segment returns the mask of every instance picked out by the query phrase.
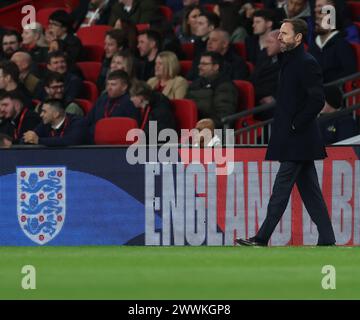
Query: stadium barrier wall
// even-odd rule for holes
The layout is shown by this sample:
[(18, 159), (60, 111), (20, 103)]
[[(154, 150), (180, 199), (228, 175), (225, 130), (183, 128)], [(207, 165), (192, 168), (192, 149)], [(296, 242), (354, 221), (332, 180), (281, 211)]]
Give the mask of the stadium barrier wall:
[[(128, 148), (88, 148), (45, 149), (0, 149), (0, 246), (30, 246), (47, 245), (51, 246), (100, 245), (192, 245), (233, 245), (234, 237), (247, 237), (253, 235), (265, 217), (267, 205), (279, 163), (263, 161), (266, 148), (235, 148), (231, 175), (217, 175), (217, 168), (213, 163), (205, 164), (201, 157), (189, 164), (180, 163), (192, 149), (182, 149), (178, 154), (179, 164), (169, 164), (153, 162), (146, 164), (130, 164), (127, 156)], [(348, 147), (338, 146), (327, 148), (329, 157), (323, 161), (316, 161), (317, 171), (339, 245), (360, 245), (360, 146)], [(309, 217), (297, 191), (295, 189), (282, 219), (272, 236), (270, 245), (314, 245), (317, 241), (317, 230)]]

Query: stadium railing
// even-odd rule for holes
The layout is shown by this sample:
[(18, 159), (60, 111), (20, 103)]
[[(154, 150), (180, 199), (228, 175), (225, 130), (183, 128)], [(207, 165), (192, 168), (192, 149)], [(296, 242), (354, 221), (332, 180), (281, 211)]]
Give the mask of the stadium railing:
[[(263, 112), (275, 109), (277, 103), (273, 103), (260, 105), (256, 106), (252, 109), (247, 110), (222, 118), (222, 122), (224, 126), (224, 129), (229, 129), (233, 123), (243, 119), (243, 127), (235, 130), (235, 140), (239, 145), (260, 146), (266, 146), (271, 134), (271, 127), (273, 122), (273, 118), (263, 121), (249, 121), (249, 119), (254, 119), (254, 116)], [(341, 90), (343, 94), (343, 98), (345, 102), (346, 108), (335, 112), (330, 116), (325, 116), (324, 120), (331, 118), (336, 118), (348, 113), (353, 113), (354, 119), (356, 119), (356, 115), (360, 113), (360, 89), (355, 86), (351, 86), (349, 91), (349, 84), (360, 81), (360, 72), (356, 73), (324, 85), (325, 87), (332, 86), (338, 86)], [(348, 92), (343, 90), (346, 85)], [(349, 101), (354, 101), (355, 99), (356, 102), (349, 103)], [(254, 124), (247, 125), (247, 123), (252, 123)]]

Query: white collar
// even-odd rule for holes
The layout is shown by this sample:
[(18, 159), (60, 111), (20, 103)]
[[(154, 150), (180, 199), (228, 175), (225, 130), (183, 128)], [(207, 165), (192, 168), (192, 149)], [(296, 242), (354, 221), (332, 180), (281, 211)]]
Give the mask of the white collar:
[(338, 30), (334, 30), (322, 44), (321, 40), (320, 35), (317, 36), (315, 40), (317, 46), (321, 49), (323, 49), (328, 42), (337, 34), (340, 32)]
[(62, 126), (66, 118), (66, 116), (64, 116), (64, 117), (60, 123), (56, 126), (52, 126), (52, 129), (57, 130)]

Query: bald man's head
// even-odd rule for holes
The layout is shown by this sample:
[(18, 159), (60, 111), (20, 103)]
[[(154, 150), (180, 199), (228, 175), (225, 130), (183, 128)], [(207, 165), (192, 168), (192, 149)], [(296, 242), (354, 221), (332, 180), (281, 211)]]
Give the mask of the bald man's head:
[(278, 39), (278, 38), (280, 31), (278, 30), (273, 30), (267, 35), (265, 41), (265, 45), (267, 52), (268, 56), (272, 57), (275, 56), (280, 53), (280, 43)]
[(209, 38), (207, 42), (207, 49), (208, 51), (220, 53), (222, 55), (224, 55), (227, 51), (229, 47), (230, 43), (230, 36), (228, 32), (219, 28), (214, 30), (210, 33)]
[(18, 66), (20, 73), (21, 74), (29, 71), (31, 67), (32, 61), (31, 55), (26, 52), (17, 52), (12, 55), (11, 60), (12, 61)]

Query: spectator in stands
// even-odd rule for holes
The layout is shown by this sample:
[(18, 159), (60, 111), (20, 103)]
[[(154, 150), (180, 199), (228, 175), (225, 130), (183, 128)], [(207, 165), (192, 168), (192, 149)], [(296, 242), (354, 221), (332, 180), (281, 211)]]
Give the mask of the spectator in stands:
[(3, 59), (5, 59), (9, 60), (13, 54), (15, 52), (20, 49), (21, 41), (21, 36), (17, 31), (13, 30), (7, 30), (4, 34), (2, 40), (2, 51)]
[(31, 55), (32, 59), (35, 63), (45, 63), (47, 58), (47, 51), (46, 44), (43, 32), (43, 29), (40, 23), (34, 23), (28, 24), (24, 27), (22, 34), (22, 49), (26, 51)]
[(220, 19), (215, 13), (203, 12), (198, 16), (197, 20), (196, 33), (195, 35), (199, 38), (195, 41), (194, 46), (194, 52), (195, 58), (200, 58), (201, 54), (206, 51), (206, 46), (208, 38), (210, 34), (210, 32), (219, 27), (220, 23)]
[[(82, 89), (82, 80), (77, 76), (69, 71), (65, 53), (60, 51), (56, 51), (58, 52), (53, 52), (49, 53), (48, 57), (47, 66), (47, 72), (57, 72), (63, 75), (65, 82), (65, 95), (69, 100), (73, 100), (79, 97), (81, 93)], [(46, 99), (47, 94), (45, 89), (44, 80), (41, 84), (41, 91), (37, 94), (35, 98), (42, 101)]]
[(4, 90), (9, 93), (13, 93), (21, 98), (25, 106), (31, 108), (32, 106), (32, 98), (29, 92), (21, 82), (20, 84), (19, 75), (19, 69), (15, 63), (11, 61), (3, 61), (0, 65), (0, 89)]
[(157, 57), (155, 63), (155, 77), (151, 78), (147, 81), (151, 88), (157, 91), (162, 93), (170, 99), (182, 99), (186, 94), (188, 86), (187, 80), (179, 75), (180, 71), (180, 65), (177, 56), (173, 52), (167, 51), (162, 51)]
[(287, 18), (296, 19), (298, 18), (303, 20), (307, 23), (308, 29), (308, 35), (306, 40), (308, 43), (312, 41), (313, 28), (314, 22), (313, 18), (311, 14), (311, 7), (310, 2), (314, 0), (287, 0), (287, 3), (281, 8), (279, 12), (278, 17), (281, 21)]
[(233, 114), (237, 111), (238, 101), (238, 93), (229, 76), (222, 71), (223, 63), (223, 58), (218, 52), (206, 52), (201, 55), (199, 67), (199, 78), (190, 84), (186, 97), (195, 101), (198, 108), (199, 119), (210, 118), (215, 122), (215, 128), (222, 128), (221, 118)]
[(151, 89), (149, 85), (145, 82), (141, 81), (135, 81), (130, 88), (130, 92), (131, 100), (136, 108), (142, 109), (144, 115), (140, 127), (145, 133), (149, 139), (149, 121), (156, 121), (157, 129), (157, 136), (159, 132), (164, 129), (171, 129), (176, 130), (176, 123), (174, 115), (172, 109), (171, 103), (169, 99), (161, 93)]
[(128, 20), (124, 20), (118, 19), (115, 24), (114, 29), (119, 29), (123, 31), (127, 37), (128, 43), (128, 47), (130, 51), (133, 55), (137, 55), (137, 42), (138, 32), (135, 24)]
[(214, 7), (214, 11), (220, 18), (220, 28), (226, 30), (230, 35), (230, 40), (233, 44), (233, 42), (244, 42), (247, 36), (246, 30), (241, 24), (239, 12), (241, 10), (241, 6), (242, 0), (225, 0), (220, 2)]
[(323, 72), (324, 84), (341, 78), (356, 72), (357, 68), (355, 54), (350, 44), (345, 39), (343, 33), (336, 29), (327, 28), (327, 29), (322, 26), (322, 21), (325, 15), (326, 14), (321, 13), (321, 8), (327, 4), (331, 4), (331, 1), (321, 0), (316, 0), (316, 22), (315, 29), (316, 37), (314, 42), (310, 44), (309, 51), (316, 59), (322, 68)]
[(224, 60), (224, 72), (228, 74), (232, 80), (247, 79), (249, 74), (246, 62), (235, 50), (230, 44), (230, 38), (229, 34), (225, 31), (221, 29), (215, 29), (210, 33), (209, 38), (207, 42), (207, 51), (214, 52), (221, 54)]
[(0, 148), (11, 148), (12, 144), (12, 138), (9, 136), (5, 134), (1, 133), (0, 134)]
[(106, 78), (109, 71), (111, 60), (113, 56), (117, 51), (127, 49), (128, 46), (127, 37), (123, 30), (115, 29), (107, 31), (104, 42), (104, 47), (105, 55), (99, 76), (97, 80), (97, 84), (99, 91), (103, 91), (105, 86)]
[(200, 6), (196, 5), (191, 5), (186, 8), (184, 16), (181, 23), (176, 28), (176, 34), (181, 43), (194, 43), (196, 39), (196, 35), (197, 19), (202, 12), (202, 10)]
[(109, 25), (113, 26), (118, 18), (123, 19), (130, 20), (132, 23), (137, 24), (149, 23), (162, 18), (159, 11), (159, 7), (154, 0), (116, 0), (111, 9), (111, 12), (109, 20)]
[(351, 113), (344, 114), (337, 117), (332, 117), (330, 118), (326, 116), (332, 114), (343, 109), (343, 100), (341, 90), (336, 86), (324, 87), (325, 99), (325, 105), (320, 113), (319, 122), (320, 127), (325, 144), (329, 145), (356, 135), (359, 133), (359, 129)]
[(86, 142), (87, 134), (87, 124), (85, 119), (72, 114), (67, 114), (65, 111), (64, 105), (61, 100), (53, 99), (45, 101), (42, 107), (41, 114), (42, 123), (38, 125), (35, 129), (25, 132), (23, 138), (24, 143), (39, 145), (54, 146), (61, 146), (80, 145)]
[(6, 92), (2, 94), (0, 98), (0, 111), (3, 115), (5, 122), (1, 127), (1, 133), (6, 134), (12, 138), (14, 143), (18, 143), (26, 131), (32, 130), (39, 124), (40, 120), (38, 114), (31, 110), (23, 104), (21, 97), (13, 93)]
[(110, 15), (110, 11), (113, 1), (107, 0), (80, 0), (79, 4), (71, 13), (71, 17), (73, 21), (73, 26), (74, 30), (78, 30), (80, 28), (85, 26), (100, 25), (107, 25)]
[[(45, 100), (53, 99), (62, 100), (65, 107), (66, 113), (73, 114), (79, 116), (84, 116), (84, 112), (82, 108), (74, 101), (65, 96), (65, 83), (64, 76), (57, 72), (48, 72), (44, 80), (44, 88), (46, 92), (46, 96)], [(35, 108), (35, 112), (41, 113), (43, 102), (40, 102)]]
[(256, 65), (257, 61), (264, 58), (266, 56), (265, 41), (266, 37), (273, 28), (274, 24), (274, 19), (273, 12), (267, 8), (263, 10), (255, 10), (253, 17), (253, 35), (248, 37), (245, 41), (247, 56), (249, 61)]
[(48, 46), (48, 54), (54, 52), (60, 51), (65, 52), (65, 44), (63, 40), (57, 39), (53, 39), (55, 40), (51, 40)]
[(79, 60), (81, 54), (82, 46), (81, 41), (72, 33), (71, 18), (69, 14), (64, 10), (58, 10), (49, 15), (49, 21), (48, 32), (50, 35), (50, 40), (54, 40), (56, 39), (64, 41), (65, 51), (68, 56), (70, 66), (74, 63)]
[(17, 66), (19, 70), (19, 79), (20, 81), (31, 95), (33, 96), (39, 88), (39, 84), (40, 80), (31, 72), (32, 66), (32, 59), (30, 54), (26, 52), (23, 52), (19, 51), (15, 53), (14, 53), (12, 57), (11, 56), (11, 61), (15, 63)]
[(136, 109), (130, 99), (128, 92), (130, 85), (130, 79), (128, 75), (125, 71), (117, 70), (109, 74), (107, 79), (106, 92), (99, 97), (91, 111), (89, 113), (87, 117), (89, 127), (90, 141), (94, 141), (94, 134), (96, 122), (102, 118), (113, 117), (129, 117), (135, 119), (140, 123), (140, 111)]
[(198, 37), (194, 44), (194, 57), (192, 67), (187, 76), (187, 80), (194, 80), (198, 75), (198, 70), (197, 66), (199, 65), (201, 54), (206, 51), (207, 42), (210, 34), (213, 30), (219, 27), (220, 21), (219, 17), (215, 13), (203, 12), (197, 19), (196, 36)]
[[(280, 67), (278, 56), (280, 53), (280, 43), (278, 39), (279, 33), (279, 29), (269, 32), (265, 40), (265, 47), (267, 51), (267, 57), (259, 61), (250, 77), (250, 80), (253, 84), (255, 88), (255, 101), (256, 105), (267, 104), (275, 102), (275, 95), (277, 91), (278, 79), (279, 75)], [(265, 114), (261, 113), (256, 115), (255, 117), (260, 120), (265, 120), (272, 117), (272, 112)]]
[(180, 10), (176, 11), (174, 15), (173, 16), (173, 25), (176, 26), (180, 25), (183, 20), (185, 15), (187, 11), (190, 6), (199, 6), (200, 2), (199, 0), (183, 0), (182, 3), (183, 6)]
[(109, 73), (118, 70), (122, 70), (126, 72), (129, 76), (129, 77), (132, 81), (135, 77), (135, 60), (133, 56), (130, 52), (129, 50), (121, 50), (123, 51), (116, 52), (113, 56), (113, 57), (111, 61)]
[(137, 78), (140, 80), (146, 81), (150, 78), (154, 76), (155, 66), (155, 60), (160, 50), (161, 46), (161, 38), (158, 32), (151, 30), (147, 30), (140, 33), (138, 37), (138, 47), (139, 53), (143, 60), (139, 63), (137, 73)]

